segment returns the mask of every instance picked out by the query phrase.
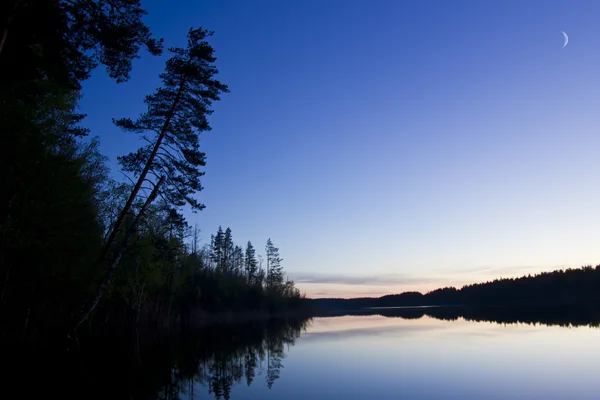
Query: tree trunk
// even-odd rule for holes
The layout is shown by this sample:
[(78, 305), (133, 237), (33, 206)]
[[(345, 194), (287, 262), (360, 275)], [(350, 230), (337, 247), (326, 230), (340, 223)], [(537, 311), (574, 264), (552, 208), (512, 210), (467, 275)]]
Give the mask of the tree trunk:
[[(2, 292), (0, 296), (0, 302), (4, 301), (3, 300), (8, 287), (9, 277), (10, 279), (10, 273), (12, 265), (12, 263), (9, 263), (7, 269), (5, 277), (5, 281), (4, 283)], [(1, 266), (4, 263), (0, 263)]]
[(154, 160), (169, 126), (171, 120), (180, 101), (181, 96), (185, 83), (185, 79), (182, 79), (176, 96), (158, 137), (151, 153), (142, 172), (139, 177), (125, 205), (121, 211), (109, 235), (100, 252), (99, 259), (101, 261), (105, 259), (108, 253), (109, 248), (119, 230), (135, 199), (147, 175)]
[(99, 286), (91, 305), (85, 314), (77, 324), (73, 330), (76, 330), (81, 324), (87, 320), (98, 304), (106, 287), (109, 283), (112, 277), (130, 239), (140, 218), (152, 202), (156, 196), (160, 187), (164, 181), (164, 176), (162, 176), (147, 199), (139, 213), (133, 221), (115, 255)]
[(159, 296), (158, 301), (158, 306), (156, 314), (156, 323), (157, 327), (161, 327), (163, 325), (160, 325), (161, 317), (163, 306), (163, 302), (161, 298)]
[(138, 294), (138, 302), (136, 312), (136, 326), (139, 322), (140, 315), (142, 304), (142, 300), (144, 292), (145, 286), (145, 281), (142, 285), (140, 290)]
[(154, 315), (155, 317), (155, 312), (158, 301), (158, 299), (156, 299), (152, 301), (152, 309), (149, 311), (148, 316), (148, 323), (152, 323), (153, 319)]
[(8, 34), (8, 28), (5, 28), (2, 33), (2, 35), (0, 38), (0, 55), (1, 53), (3, 48)]
[(172, 262), (170, 267), (168, 275), (166, 284), (165, 285), (165, 290), (167, 293), (168, 299), (167, 318), (167, 322), (170, 327), (171, 321), (172, 299), (173, 299), (172, 288), (173, 281), (174, 277), (174, 262)]
[(6, 19), (5, 26), (3, 30), (2, 35), (0, 38), (0, 56), (1, 54), (4, 46), (8, 35), (9, 28), (16, 14), (18, 8), (22, 0), (17, 0), (13, 6), (11, 11), (7, 18)]
[[(29, 319), (30, 321), (30, 317), (32, 305), (30, 303), (30, 305), (27, 310), (27, 314), (25, 318), (23, 330), (23, 334), (24, 336), (27, 334)], [(36, 279), (34, 276), (32, 285), (30, 291), (30, 299), (34, 299), (35, 297)]]
[(168, 307), (167, 322), (170, 330), (171, 322), (171, 318), (172, 300), (172, 294), (169, 299), (169, 305)]

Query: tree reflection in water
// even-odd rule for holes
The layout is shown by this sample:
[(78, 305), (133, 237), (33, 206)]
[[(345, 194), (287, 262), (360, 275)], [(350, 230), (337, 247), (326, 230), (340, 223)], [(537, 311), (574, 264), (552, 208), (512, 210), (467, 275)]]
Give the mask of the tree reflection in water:
[(10, 363), (14, 377), (23, 376), (26, 369), (39, 384), (32, 388), (42, 390), (46, 395), (59, 394), (64, 398), (78, 397), (142, 399), (155, 399), (206, 398), (207, 393), (216, 399), (229, 399), (233, 386), (242, 383), (249, 385), (262, 383), (257, 377), (263, 376), (262, 382), (270, 389), (280, 376), (286, 349), (293, 345), (310, 324), (310, 319), (296, 319), (292, 320), (272, 319), (243, 324), (211, 326), (193, 332), (179, 333), (136, 332), (126, 336), (122, 333), (91, 338), (80, 338), (79, 349), (71, 348), (69, 352), (43, 351), (39, 348), (34, 351), (21, 352), (18, 358), (4, 359), (6, 364)]
[(165, 383), (158, 393), (157, 399), (179, 399), (183, 394), (193, 399), (200, 387), (207, 388), (209, 394), (213, 395), (215, 399), (229, 399), (233, 385), (244, 382), (248, 385), (257, 384), (256, 377), (263, 374), (267, 385), (270, 390), (281, 373), (286, 346), (294, 345), (296, 340), (307, 327), (310, 321), (305, 319), (292, 321), (274, 320), (244, 325), (211, 327), (193, 336), (187, 335), (174, 344), (179, 350), (174, 353), (179, 353), (178, 359), (174, 362), (171, 374), (165, 376)]
[(521, 324), (572, 327), (584, 326), (595, 327), (600, 327), (600, 304), (559, 304), (555, 305), (549, 304), (540, 305), (528, 304), (505, 304), (494, 306), (444, 306), (363, 308), (365, 309), (333, 311), (321, 314), (321, 316), (362, 315), (377, 315), (390, 318), (413, 319), (419, 319), (425, 316), (441, 320), (455, 321), (462, 317), (465, 321), (481, 322), (489, 322), (501, 324)]

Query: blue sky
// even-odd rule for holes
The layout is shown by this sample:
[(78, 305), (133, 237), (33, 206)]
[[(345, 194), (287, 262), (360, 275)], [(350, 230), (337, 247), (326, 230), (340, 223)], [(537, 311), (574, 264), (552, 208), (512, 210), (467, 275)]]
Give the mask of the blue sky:
[[(592, 1), (306, 1), (143, 1), (151, 29), (169, 45), (183, 45), (188, 27), (199, 26), (216, 31), (210, 42), (215, 48), (220, 79), (232, 90), (217, 103), (210, 119), (213, 131), (201, 134), (202, 149), (208, 154), (204, 190), (197, 196), (208, 208), (197, 214), (187, 214), (190, 224), (199, 223), (204, 244), (220, 225), (231, 228), (237, 244), (251, 240), (260, 251), (269, 237), (279, 249), (287, 272), (309, 296), (355, 296), (437, 288), (599, 262), (600, 224), (600, 47), (600, 3)], [(82, 111), (88, 114), (87, 124), (101, 140), (101, 149), (116, 170), (116, 157), (140, 147), (137, 138), (112, 126), (111, 117), (134, 117), (144, 110), (142, 98), (155, 89), (166, 58), (144, 55), (135, 62), (131, 80), (124, 84), (113, 83), (100, 67), (85, 84)], [(564, 49), (561, 31), (567, 32), (571, 41)]]

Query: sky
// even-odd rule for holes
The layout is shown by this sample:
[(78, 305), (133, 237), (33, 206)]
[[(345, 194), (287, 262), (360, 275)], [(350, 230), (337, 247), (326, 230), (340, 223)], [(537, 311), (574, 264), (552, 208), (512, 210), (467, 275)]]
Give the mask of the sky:
[[(210, 121), (213, 130), (200, 134), (201, 148), (208, 155), (202, 191), (196, 197), (207, 206), (199, 214), (185, 213), (190, 224), (200, 226), (203, 245), (219, 227), (231, 227), (235, 243), (245, 246), (249, 239), (262, 254), (268, 237), (278, 247), (287, 275), (310, 297), (376, 296), (412, 290), (427, 291), (440, 287), (600, 263), (600, 133), (600, 2), (591, 1), (398, 1), (288, 0), (284, 1), (182, 0), (175, 2), (145, 0), (148, 26), (167, 46), (184, 46), (188, 27), (201, 26), (215, 32), (209, 41), (215, 50), (220, 80), (231, 89), (215, 106)], [(144, 111), (143, 97), (156, 89), (168, 52), (157, 58), (142, 52), (127, 83), (115, 84), (100, 67), (85, 84), (80, 110), (88, 115), (85, 123), (101, 140), (101, 148), (118, 178), (116, 158), (141, 146), (140, 139), (113, 126), (111, 118), (135, 117)], [(564, 49), (562, 30), (570, 36)]]

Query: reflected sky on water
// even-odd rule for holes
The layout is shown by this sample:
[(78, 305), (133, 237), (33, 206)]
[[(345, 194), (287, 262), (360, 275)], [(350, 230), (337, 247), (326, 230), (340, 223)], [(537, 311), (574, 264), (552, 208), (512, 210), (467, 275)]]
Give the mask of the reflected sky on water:
[[(252, 385), (240, 384), (232, 386), (231, 399), (273, 398), (300, 399), (330, 399), (334, 398), (355, 399), (390, 398), (430, 399), (508, 399), (596, 399), (600, 389), (600, 381), (595, 377), (600, 365), (600, 330), (592, 327), (567, 327), (525, 324), (502, 324), (491, 322), (473, 322), (462, 319), (447, 321), (424, 316), (417, 319), (390, 318), (376, 315), (314, 318), (307, 329), (293, 345), (286, 349), (279, 377), (269, 390), (265, 383), (265, 377), (258, 376)], [(211, 398), (206, 391), (200, 384), (193, 398)]]

